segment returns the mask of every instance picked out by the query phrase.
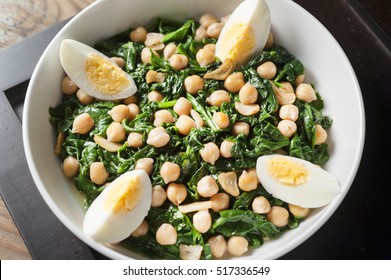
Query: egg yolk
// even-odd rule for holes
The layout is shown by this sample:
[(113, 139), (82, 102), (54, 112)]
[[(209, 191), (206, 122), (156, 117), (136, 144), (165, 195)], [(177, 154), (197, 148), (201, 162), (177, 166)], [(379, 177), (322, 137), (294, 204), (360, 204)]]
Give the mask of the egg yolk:
[(126, 90), (130, 86), (130, 82), (125, 73), (115, 65), (103, 58), (96, 54), (89, 54), (86, 61), (85, 68), (85, 72), (88, 78), (95, 88), (103, 94), (108, 95), (113, 95), (120, 92)]
[(126, 213), (130, 211), (139, 203), (141, 196), (142, 189), (141, 188), (140, 177), (132, 177), (129, 181), (125, 181), (119, 182), (113, 186), (110, 193), (105, 201), (104, 207), (107, 211), (112, 212), (118, 214), (122, 214)]
[(236, 66), (244, 62), (249, 59), (254, 52), (255, 48), (255, 37), (253, 29), (247, 24), (233, 24), (227, 32), (224, 32), (223, 37), (218, 39), (222, 41), (221, 48), (221, 52), (223, 56), (222, 60), (228, 59), (228, 58), (232, 60)]
[(303, 165), (299, 163), (296, 163), (284, 158), (273, 157), (268, 161), (267, 166), (270, 175), (282, 183), (294, 186), (299, 185), (305, 183), (308, 179), (309, 174), (307, 168)]

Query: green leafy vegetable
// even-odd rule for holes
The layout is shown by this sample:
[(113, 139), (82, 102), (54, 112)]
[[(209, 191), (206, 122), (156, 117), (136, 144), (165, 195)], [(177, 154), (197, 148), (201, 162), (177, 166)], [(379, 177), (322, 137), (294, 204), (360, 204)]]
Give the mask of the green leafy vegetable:
[(255, 68), (264, 62), (269, 61), (275, 62), (274, 63), (278, 66), (282, 66), (286, 64), (295, 59), (295, 57), (287, 50), (283, 47), (282, 46), (274, 45), (273, 47), (268, 50), (264, 51), (258, 56), (256, 57), (252, 60), (245, 66), (244, 65), (244, 69)]
[(191, 40), (194, 33), (194, 24), (195, 26), (194, 20), (188, 20), (185, 24), (178, 29), (169, 33), (168, 33), (163, 37), (162, 42), (165, 43), (174, 42), (179, 43), (185, 40), (188, 35)]
[(261, 237), (276, 238), (281, 232), (270, 222), (263, 216), (248, 210), (225, 210), (220, 212), (220, 218), (218, 218), (212, 226), (212, 231), (223, 235), (227, 237), (238, 235), (245, 236), (250, 233), (255, 234)]
[(281, 81), (279, 80), (285, 79), (291, 83), (295, 83), (295, 80), (297, 76), (304, 74), (304, 67), (301, 61), (295, 59), (289, 62), (290, 63), (285, 64), (282, 70), (274, 80), (276, 82)]

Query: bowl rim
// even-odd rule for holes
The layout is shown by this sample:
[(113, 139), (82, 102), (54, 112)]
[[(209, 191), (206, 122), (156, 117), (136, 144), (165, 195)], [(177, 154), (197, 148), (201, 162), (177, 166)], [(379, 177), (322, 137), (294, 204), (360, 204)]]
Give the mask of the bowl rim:
[[(335, 212), (344, 199), (351, 187), (357, 173), (362, 157), (365, 141), (365, 110), (361, 91), (357, 77), (351, 64), (347, 56), (338, 42), (322, 23), (306, 10), (298, 4), (289, 0), (279, 0), (298, 9), (323, 30), (328, 39), (331, 40), (344, 60), (344, 64), (347, 66), (354, 85), (357, 100), (359, 107), (358, 109), (359, 137), (356, 141), (357, 150), (355, 151), (350, 172), (346, 177), (346, 187), (339, 197), (333, 201), (317, 220), (312, 223), (303, 235), (298, 236), (293, 240), (288, 241), (280, 248), (278, 252), (270, 252), (261, 258), (272, 259), (278, 258), (297, 247), (314, 234), (318, 229), (324, 225)], [(31, 77), (29, 85), (26, 93), (25, 104), (23, 111), (22, 125), (23, 145), (28, 166), (33, 179), (36, 186), (44, 200), (56, 217), (78, 238), (89, 246), (112, 259), (129, 259), (130, 257), (113, 250), (108, 246), (95, 242), (81, 234), (79, 229), (73, 224), (56, 204), (47, 191), (44, 183), (35, 164), (32, 154), (29, 137), (28, 117), (31, 109), (28, 105), (32, 96), (33, 89), (32, 85), (39, 76), (39, 70), (49, 50), (52, 46), (65, 31), (68, 27), (73, 25), (86, 11), (93, 9), (101, 3), (110, 0), (99, 0), (94, 2), (80, 12), (65, 25), (52, 40), (46, 48), (38, 62)], [(267, 3), (273, 0), (266, 0)]]

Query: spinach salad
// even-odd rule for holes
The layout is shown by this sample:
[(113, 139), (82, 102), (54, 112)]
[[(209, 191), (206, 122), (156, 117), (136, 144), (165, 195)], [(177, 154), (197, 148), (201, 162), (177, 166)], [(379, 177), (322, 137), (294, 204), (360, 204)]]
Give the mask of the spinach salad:
[[(218, 69), (223, 63), (214, 57), (209, 63), (200, 63), (197, 52), (214, 46), (216, 39), (210, 37), (196, 38), (199, 22), (190, 19), (182, 23), (159, 17), (144, 27), (148, 32), (161, 34), (159, 44), (174, 47), (174, 53), (187, 57), (186, 67), (174, 67), (162, 49), (152, 51), (148, 49), (149, 59), (146, 64), (141, 55), (147, 46), (129, 38), (132, 28), (98, 43), (93, 47), (109, 57), (115, 57), (124, 62), (123, 68), (134, 80), (137, 86), (137, 93), (130, 98), (116, 101), (83, 100), (77, 94), (64, 94), (61, 104), (49, 109), (50, 120), (58, 135), (56, 151), (63, 162), (72, 158), (78, 165), (74, 172), (64, 172), (72, 178), (77, 189), (85, 195), (85, 208), (89, 206), (104, 188), (106, 182), (111, 182), (125, 172), (136, 168), (139, 160), (149, 159), (151, 169), (149, 173), (152, 186), (159, 186), (159, 191), (165, 195), (170, 184), (185, 186), (185, 196), (179, 201), (164, 199), (151, 207), (145, 220), (148, 225), (147, 231), (137, 237), (131, 236), (119, 244), (150, 259), (178, 259), (182, 257), (180, 245), (197, 245), (202, 248), (201, 259), (210, 259), (221, 256), (213, 253), (212, 237), (219, 236), (224, 242), (232, 237), (244, 237), (250, 248), (257, 248), (269, 239), (275, 239), (285, 231), (296, 228), (303, 218), (290, 212), (287, 225), (277, 226), (271, 222), (266, 213), (261, 214), (252, 208), (255, 198), (264, 197), (271, 206), (279, 206), (289, 210), (288, 204), (270, 195), (258, 181), (253, 188), (237, 187), (237, 180), (241, 175), (253, 172), (258, 157), (268, 154), (281, 153), (306, 160), (322, 166), (328, 161), (328, 148), (326, 143), (316, 143), (316, 125), (326, 129), (332, 125), (331, 119), (323, 114), (324, 103), (316, 91), (316, 99), (309, 102), (295, 98), (289, 103), (298, 109), (298, 117), (294, 122), (297, 127), (292, 135), (283, 134), (278, 125), (282, 120), (279, 113), (282, 106), (286, 105), (281, 97), (289, 87), (293, 93), (304, 76), (304, 65), (285, 48), (273, 43), (245, 65), (236, 70), (225, 80), (205, 79), (204, 75)], [(210, 195), (205, 195), (197, 186), (205, 176), (218, 186), (214, 194), (224, 193), (228, 199), (225, 207), (216, 209), (209, 206), (207, 210), (210, 224), (204, 231), (194, 224), (194, 211), (180, 211), (180, 206), (212, 200)], [(256, 101), (250, 102), (257, 109), (248, 111), (238, 92), (227, 86), (227, 80), (234, 76), (239, 77), (240, 87), (249, 84), (256, 89)], [(176, 244), (162, 245), (156, 239), (156, 233), (162, 224), (168, 224), (174, 227), (177, 234)], [(112, 150), (97, 142), (97, 137), (108, 139), (108, 128), (115, 122), (126, 133), (117, 140), (111, 137), (111, 141), (117, 148)], [(86, 113), (93, 119), (94, 124), (87, 134), (76, 133), (72, 128), (75, 118)], [(162, 146), (148, 143), (149, 135), (157, 126), (169, 136), (169, 141)], [(163, 165), (168, 162), (180, 167), (179, 176), (173, 181), (163, 178), (161, 170)], [(93, 163), (100, 163), (107, 174), (105, 182), (98, 183), (91, 178), (90, 169)], [(270, 79), (260, 76), (258, 68), (266, 62), (275, 64), (276, 72)], [(132, 115), (116, 120), (112, 113), (120, 105), (128, 107)], [(212, 161), (202, 154), (208, 147), (222, 149)], [(188, 77), (196, 78), (202, 85), (194, 90), (185, 83)], [(178, 121), (184, 115), (190, 123), (190, 128), (182, 128)], [(184, 113), (174, 105), (184, 102), (191, 109)], [(138, 137), (140, 144), (130, 144), (129, 135)], [(232, 175), (235, 182), (222, 182), (227, 175)], [(169, 116), (157, 122), (159, 114)], [(236, 185), (233, 190), (224, 184)], [(229, 147), (223, 151), (222, 145)]]

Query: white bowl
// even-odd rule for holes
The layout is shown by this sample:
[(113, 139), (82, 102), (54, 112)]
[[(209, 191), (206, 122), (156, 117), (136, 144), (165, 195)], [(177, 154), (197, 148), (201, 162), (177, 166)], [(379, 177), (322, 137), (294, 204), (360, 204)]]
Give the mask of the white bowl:
[[(236, 0), (167, 0), (163, 1), (155, 0), (130, 1), (126, 0), (103, 0), (96, 2), (80, 13), (67, 24), (52, 41), (42, 56), (32, 76), (26, 96), (23, 119), (23, 134), (24, 146), (28, 164), (35, 183), (44, 199), (50, 208), (69, 230), (94, 249), (112, 259), (140, 258), (140, 256), (117, 246), (109, 246), (97, 243), (85, 236), (82, 231), (82, 225), (84, 214), (82, 199), (70, 180), (66, 179), (61, 170), (59, 161), (53, 152), (55, 137), (53, 128), (49, 123), (48, 108), (59, 103), (61, 99), (60, 85), (64, 74), (59, 60), (59, 47), (63, 39), (70, 38), (92, 45), (96, 42), (118, 33), (132, 26), (139, 26), (158, 16), (170, 17), (181, 21), (189, 17), (198, 18), (206, 11), (220, 17), (229, 14), (240, 1)], [(240, 259), (275, 259), (290, 251), (308, 238), (327, 221), (339, 205), (348, 191), (357, 171), (362, 154), (365, 128), (364, 109), (360, 89), (354, 72), (347, 58), (341, 48), (329, 32), (311, 15), (302, 8), (290, 0), (267, 0), (272, 16), (272, 29), (276, 42), (285, 47), (305, 64), (307, 81), (313, 83), (325, 101), (325, 111), (334, 121), (329, 134), (330, 156), (326, 169), (337, 177), (341, 186), (341, 194), (330, 204), (313, 212), (298, 228), (285, 233), (278, 239), (266, 242), (263, 246), (252, 251)]]

